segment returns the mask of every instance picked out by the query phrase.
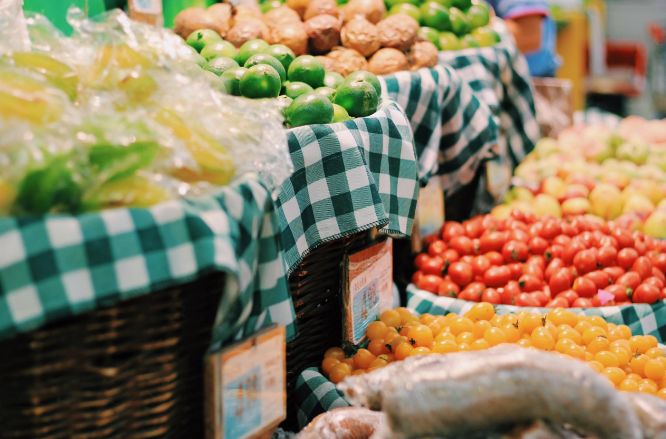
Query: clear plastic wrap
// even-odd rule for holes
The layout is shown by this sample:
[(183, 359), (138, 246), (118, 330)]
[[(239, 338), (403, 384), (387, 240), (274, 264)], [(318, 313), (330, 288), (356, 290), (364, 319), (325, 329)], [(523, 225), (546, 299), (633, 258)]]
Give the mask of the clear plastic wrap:
[(23, 0), (0, 0), (0, 55), (17, 50), (27, 50), (30, 43), (23, 14)]

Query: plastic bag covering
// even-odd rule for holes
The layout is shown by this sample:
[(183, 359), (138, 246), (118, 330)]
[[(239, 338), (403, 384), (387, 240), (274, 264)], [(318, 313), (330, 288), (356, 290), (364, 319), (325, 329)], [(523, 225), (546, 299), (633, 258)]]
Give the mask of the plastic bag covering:
[(15, 50), (26, 50), (29, 46), (29, 42), (25, 20), (23, 14), (23, 4), (22, 0), (0, 0), (0, 55)]
[(27, 19), (31, 50), (15, 50), (0, 57), (0, 214), (40, 214), (50, 212), (74, 212), (118, 206), (149, 206), (174, 196), (205, 193), (246, 173), (257, 173), (269, 184), (278, 187), (292, 172), (281, 115), (276, 103), (251, 101), (225, 95), (220, 78), (200, 68), (193, 62), (199, 55), (171, 32), (134, 22), (118, 10), (94, 20), (86, 19), (79, 10), (70, 10), (70, 19), (74, 32), (71, 38), (64, 37), (43, 16), (32, 16)]

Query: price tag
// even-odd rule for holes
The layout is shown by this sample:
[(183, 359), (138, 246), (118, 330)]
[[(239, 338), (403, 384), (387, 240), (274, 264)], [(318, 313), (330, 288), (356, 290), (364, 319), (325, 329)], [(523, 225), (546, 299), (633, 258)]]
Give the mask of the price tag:
[(440, 179), (436, 177), (431, 178), (426, 187), (421, 188), (417, 204), (417, 214), (420, 236), (424, 237), (438, 232), (444, 222), (445, 216), (444, 194)]
[(486, 178), (486, 189), (492, 196), (497, 201), (501, 200), (509, 189), (511, 184), (512, 172), (510, 165), (507, 162), (499, 160), (490, 160), (486, 162), (486, 170), (485, 174)]
[(345, 263), (345, 278), (343, 296), (344, 315), (343, 336), (344, 340), (356, 344), (362, 342), (368, 324), (377, 319), (381, 312), (392, 307), (393, 301), (393, 290), (392, 273), (393, 269), (392, 238), (388, 239), (356, 253), (347, 256)]
[(281, 326), (273, 326), (243, 341), (208, 355), (206, 363), (206, 439), (238, 439), (270, 437), (270, 433), (286, 418), (286, 355), (285, 328)]
[(163, 15), (162, 0), (129, 0), (128, 4), (129, 14), (130, 18), (149, 24), (159, 26), (163, 26)]

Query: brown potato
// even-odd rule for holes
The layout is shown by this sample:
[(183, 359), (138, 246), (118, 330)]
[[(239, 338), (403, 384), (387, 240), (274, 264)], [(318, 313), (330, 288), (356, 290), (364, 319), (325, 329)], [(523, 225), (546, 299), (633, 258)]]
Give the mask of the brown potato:
[(236, 6), (234, 12), (234, 16), (237, 20), (243, 18), (250, 17), (262, 19), (262, 13), (258, 6), (244, 4)]
[(252, 39), (267, 39), (269, 35), (269, 29), (263, 21), (253, 18), (247, 18), (240, 20), (236, 20), (234, 25), (228, 32), (225, 39), (239, 48), (244, 43)]
[(411, 17), (405, 14), (395, 14), (379, 22), (377, 25), (379, 36), (379, 40), (382, 47), (395, 48), (401, 50), (406, 50), (413, 45), (419, 30), (419, 23)]
[(325, 57), (332, 61), (331, 67), (327, 69), (338, 73), (345, 77), (354, 72), (360, 70), (368, 70), (368, 63), (365, 57), (355, 50), (341, 47), (337, 47)]
[(321, 15), (330, 15), (335, 17), (339, 17), (340, 13), (337, 4), (335, 0), (311, 0), (305, 11), (304, 16), (304, 20), (308, 20), (316, 16)]
[(438, 61), (438, 49), (431, 41), (419, 41), (414, 44), (408, 54), (408, 59), (411, 69), (414, 70), (425, 67), (433, 67), (437, 65)]
[(369, 21), (374, 24), (378, 23), (384, 16), (386, 12), (386, 8), (383, 0), (351, 0), (343, 9), (343, 17), (345, 22), (349, 21), (360, 15), (364, 17)]
[(310, 19), (305, 22), (305, 27), (309, 40), (310, 51), (317, 54), (322, 53), (328, 53), (334, 47), (339, 45), (340, 41), (340, 35), (341, 21), (336, 17), (329, 15), (319, 15)]
[(369, 71), (377, 75), (384, 75), (408, 69), (409, 65), (407, 58), (404, 53), (399, 50), (391, 48), (382, 48), (374, 54), (368, 63), (368, 67)]
[(377, 29), (374, 25), (362, 16), (358, 16), (342, 27), (341, 34), (341, 40), (344, 47), (356, 50), (362, 55), (367, 57), (376, 52), (380, 47), (379, 37)]
[(335, 65), (335, 61), (332, 59), (326, 56), (315, 56), (315, 59), (321, 63), (324, 67), (326, 71), (335, 71), (334, 69)]
[(264, 21), (270, 26), (275, 26), (281, 24), (297, 23), (301, 22), (301, 19), (297, 12), (290, 8), (286, 6), (281, 6), (271, 10), (264, 15)]
[(303, 17), (306, 10), (310, 2), (310, 0), (287, 0), (286, 3), (287, 6), (292, 9), (298, 13), (300, 17)]
[(175, 18), (174, 23), (174, 32), (185, 39), (194, 31), (202, 29), (214, 29), (216, 25), (215, 19), (203, 8), (197, 7), (193, 7), (182, 10)]
[(232, 7), (228, 4), (223, 3), (219, 3), (211, 6), (207, 9), (208, 15), (213, 18), (216, 27), (214, 29), (224, 38), (232, 25)]
[(307, 53), (308, 39), (308, 35), (302, 22), (292, 23), (270, 26), (269, 36), (267, 40), (270, 44), (282, 44), (290, 48), (297, 56)]

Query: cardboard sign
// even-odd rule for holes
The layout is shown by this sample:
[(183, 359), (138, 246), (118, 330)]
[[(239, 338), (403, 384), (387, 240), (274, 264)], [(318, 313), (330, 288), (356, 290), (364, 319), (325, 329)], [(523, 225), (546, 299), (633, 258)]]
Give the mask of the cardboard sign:
[(286, 418), (286, 349), (285, 328), (281, 326), (273, 326), (243, 341), (208, 355), (206, 361), (206, 438), (211, 439), (237, 439), (270, 437), (271, 432)]
[(345, 262), (343, 300), (344, 313), (343, 340), (356, 344), (362, 341), (368, 324), (378, 318), (381, 312), (392, 307), (393, 303), (393, 272), (392, 238), (388, 239), (356, 253), (347, 256)]

